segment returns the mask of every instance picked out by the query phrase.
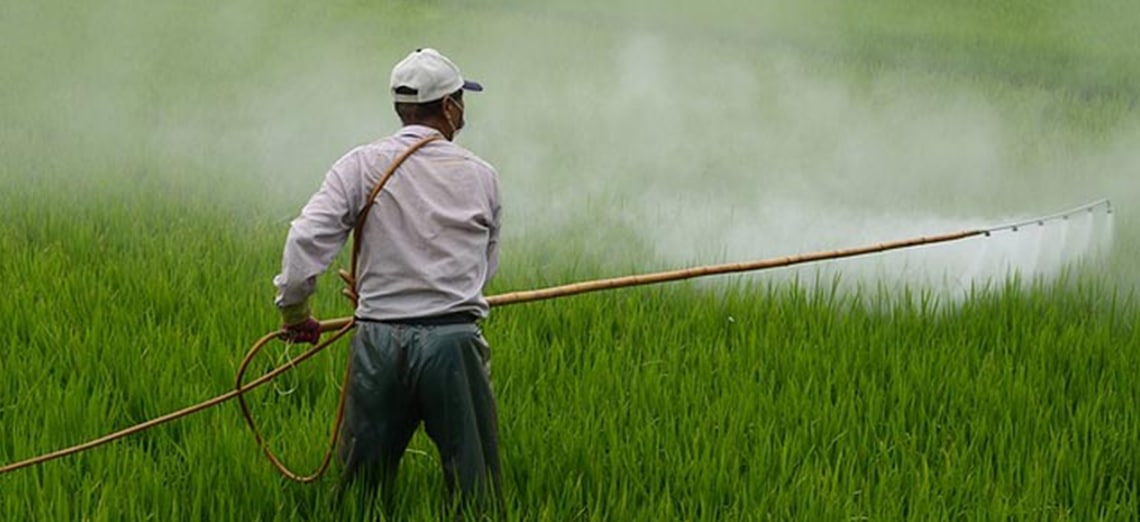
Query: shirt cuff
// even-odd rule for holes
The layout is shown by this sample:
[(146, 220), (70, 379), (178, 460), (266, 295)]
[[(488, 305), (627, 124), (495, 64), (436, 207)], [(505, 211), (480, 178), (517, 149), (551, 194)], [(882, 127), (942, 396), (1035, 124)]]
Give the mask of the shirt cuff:
[(311, 310), (307, 299), (299, 303), (280, 307), (283, 324), (290, 325), (303, 322), (311, 317)]

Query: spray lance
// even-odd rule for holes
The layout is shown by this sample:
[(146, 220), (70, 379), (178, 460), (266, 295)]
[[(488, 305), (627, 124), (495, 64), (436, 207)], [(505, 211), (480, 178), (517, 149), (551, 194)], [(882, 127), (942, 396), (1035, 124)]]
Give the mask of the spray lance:
[[(1102, 199), (1059, 212), (1013, 223), (930, 236), (923, 236), (858, 247), (742, 262), (713, 265), (595, 280), (539, 289), (498, 294), (487, 298), (488, 303), (493, 307), (560, 298), (590, 292), (670, 282), (709, 276), (766, 270), (829, 260), (848, 258), (921, 246), (948, 243), (976, 237), (988, 237), (1001, 232), (1017, 232), (1033, 227), (1043, 227), (1100, 214), (1111, 222), (1113, 211), (1110, 201)], [(321, 332), (330, 333), (324, 340), (272, 370), (249, 382), (244, 382), (244, 377), (250, 363), (265, 346), (283, 335), (283, 330), (269, 332), (254, 343), (240, 365), (233, 390), (213, 398), (87, 442), (0, 467), (0, 475), (91, 449), (212, 407), (236, 398), (258, 445), (276, 469), (289, 479), (305, 483), (317, 480), (330, 464), (343, 414), (347, 386), (343, 386), (327, 450), (318, 468), (312, 474), (300, 475), (289, 470), (269, 448), (257, 428), (243, 395), (267, 383), (330, 346), (354, 328), (355, 324), (352, 317), (321, 321)], [(354, 247), (352, 272), (339, 271), (339, 275), (346, 283), (345, 295), (356, 302), (355, 283), (356, 256)], [(374, 189), (373, 197), (407, 155), (430, 140), (426, 139), (414, 145), (396, 160)], [(359, 235), (362, 217), (355, 232)]]

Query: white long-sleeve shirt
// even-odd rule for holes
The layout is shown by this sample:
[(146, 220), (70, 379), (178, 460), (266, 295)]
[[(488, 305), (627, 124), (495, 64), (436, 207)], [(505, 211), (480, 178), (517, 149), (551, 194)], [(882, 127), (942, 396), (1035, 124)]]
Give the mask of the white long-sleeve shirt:
[[(357, 290), (359, 296), (356, 317), (375, 320), (389, 320), (436, 316), (456, 312), (469, 312), (485, 318), (489, 309), (482, 290), (497, 270), (500, 221), (499, 193), (496, 169), (467, 150), (443, 138), (429, 143), (408, 157), (383, 187), (365, 222), (358, 263)], [(281, 308), (303, 303), (315, 290), (317, 276), (324, 272), (345, 243), (374, 186), (395, 158), (422, 138), (438, 132), (428, 127), (410, 124), (392, 136), (352, 149), (331, 167), (319, 191), (314, 194), (291, 225), (284, 249), (281, 273), (273, 279), (278, 291), (275, 304)]]

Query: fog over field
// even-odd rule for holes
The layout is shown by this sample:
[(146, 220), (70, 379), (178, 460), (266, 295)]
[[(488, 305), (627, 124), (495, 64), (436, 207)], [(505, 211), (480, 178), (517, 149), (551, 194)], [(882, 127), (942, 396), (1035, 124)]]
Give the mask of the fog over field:
[[(124, 1), (77, 7), (26, 3), (4, 7), (4, 45), (14, 50), (4, 62), (9, 85), (0, 99), (4, 107), (5, 176), (11, 180), (109, 177), (103, 184), (146, 182), (174, 191), (211, 189), (236, 205), (254, 204), (285, 223), (314, 190), (328, 165), (353, 145), (387, 134), (397, 127), (386, 90), (389, 67), (414, 47), (434, 46), (449, 55), (488, 91), (468, 97), (469, 124), (458, 140), (499, 167), (506, 207), (507, 249), (550, 240), (614, 274), (803, 253), (1002, 224), (1109, 197), (1116, 206), (1116, 248), (1135, 249), (1140, 126), (1133, 107), (1136, 72), (1115, 70), (1137, 51), (1112, 46), (1110, 38), (1127, 38), (1112, 12), (1068, 6), (1034, 13), (1022, 38), (995, 42), (991, 60), (962, 61), (952, 48), (938, 53), (939, 32), (969, 31), (938, 26), (938, 8), (892, 15), (927, 24), (928, 32), (895, 30), (891, 20), (863, 21), (853, 8), (826, 2), (791, 8), (780, 2), (732, 3), (648, 11), (637, 3), (560, 5), (545, 2), (465, 7), (448, 3), (371, 8), (369, 17), (346, 5), (243, 3), (138, 5)], [(1016, 266), (1035, 274), (1052, 275), (1059, 263), (1038, 261), (1040, 245), (1070, 244), (1077, 228), (1057, 225), (1032, 238), (1010, 235), (808, 268), (834, 270), (846, 281), (903, 281), (955, 292)], [(1030, 59), (1091, 53), (1105, 60), (1074, 62), (1071, 76), (1036, 76)], [(917, 41), (883, 52), (866, 34), (888, 41)], [(1090, 244), (1105, 244), (1106, 226), (1089, 229)], [(1048, 257), (1063, 261), (1085, 251), (1077, 247)], [(1087, 26), (1096, 22), (1103, 42), (1088, 38)]]

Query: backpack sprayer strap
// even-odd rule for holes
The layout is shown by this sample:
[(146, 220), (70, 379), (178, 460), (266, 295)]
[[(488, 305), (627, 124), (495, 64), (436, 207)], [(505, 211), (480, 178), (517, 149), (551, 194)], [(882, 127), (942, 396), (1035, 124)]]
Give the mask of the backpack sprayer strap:
[(439, 134), (433, 134), (423, 138), (412, 145), (397, 157), (383, 174), (371, 191), (364, 205), (359, 214), (353, 230), (353, 242), (350, 272), (346, 272), (342, 269), (338, 273), (347, 286), (342, 293), (352, 301), (354, 309), (358, 304), (358, 296), (356, 285), (358, 274), (358, 259), (363, 238), (363, 228), (367, 220), (368, 215), (382, 189), (398, 168), (415, 152), (430, 142), (444, 138)]

